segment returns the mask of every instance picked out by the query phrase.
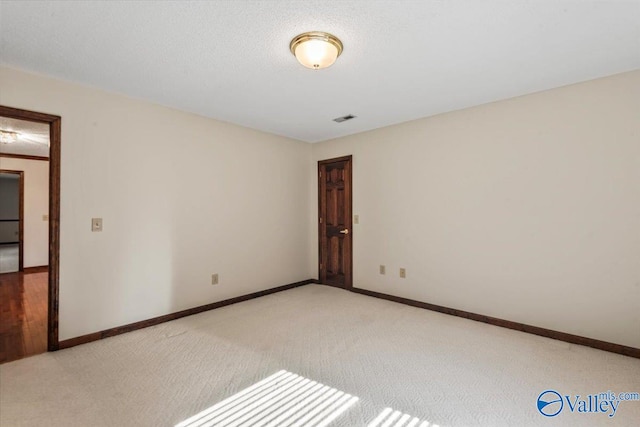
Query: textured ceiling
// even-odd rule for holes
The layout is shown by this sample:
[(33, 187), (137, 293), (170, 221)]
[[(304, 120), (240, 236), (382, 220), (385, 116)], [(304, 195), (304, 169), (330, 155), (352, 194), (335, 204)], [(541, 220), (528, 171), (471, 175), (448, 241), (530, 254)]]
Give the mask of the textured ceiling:
[(9, 144), (0, 142), (0, 153), (30, 155), (44, 157), (49, 157), (49, 126), (48, 124), (9, 118), (0, 116), (0, 129), (9, 131), (18, 132), (19, 135), (17, 141)]
[[(306, 141), (315, 142), (445, 112), (640, 68), (640, 1), (493, 0), (409, 1), (305, 1), (241, 1), (73, 2), (1, 1), (0, 6), (0, 60), (2, 64), (76, 81), (202, 115)], [(310, 29), (331, 32), (343, 40), (344, 52), (333, 67), (319, 71), (304, 69), (289, 52), (288, 45), (293, 36)], [(350, 113), (358, 118), (338, 125), (331, 119)]]

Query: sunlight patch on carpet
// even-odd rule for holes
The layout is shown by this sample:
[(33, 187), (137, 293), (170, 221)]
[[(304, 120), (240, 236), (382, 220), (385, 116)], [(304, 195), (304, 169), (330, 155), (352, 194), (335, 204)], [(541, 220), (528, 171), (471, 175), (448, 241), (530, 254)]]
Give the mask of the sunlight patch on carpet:
[(282, 370), (259, 382), (179, 423), (174, 427), (203, 427), (207, 426), (226, 427), (248, 426), (257, 427), (300, 427), (304, 426), (325, 427), (358, 401), (357, 397), (284, 370)]
[(427, 421), (412, 416), (390, 408), (385, 408), (372, 422), (367, 425), (367, 427), (440, 427), (436, 424), (431, 424)]

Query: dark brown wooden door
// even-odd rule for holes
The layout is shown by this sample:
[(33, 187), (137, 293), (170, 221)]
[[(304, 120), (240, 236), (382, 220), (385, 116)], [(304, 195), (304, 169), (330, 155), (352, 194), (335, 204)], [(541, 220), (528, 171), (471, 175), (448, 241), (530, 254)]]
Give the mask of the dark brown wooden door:
[(352, 156), (337, 158), (318, 162), (319, 229), (319, 278), (322, 283), (344, 288), (352, 288), (352, 241), (353, 237), (352, 222)]

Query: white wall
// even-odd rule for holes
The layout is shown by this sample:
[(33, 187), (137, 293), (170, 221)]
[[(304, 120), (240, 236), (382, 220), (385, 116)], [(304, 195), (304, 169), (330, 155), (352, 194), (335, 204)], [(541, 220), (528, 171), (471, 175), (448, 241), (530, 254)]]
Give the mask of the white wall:
[[(313, 145), (310, 194), (316, 190), (316, 161), (348, 154), (354, 154), (354, 214), (360, 215), (360, 225), (354, 225), (354, 286), (367, 289), (640, 348), (640, 70), (411, 122)], [(310, 196), (310, 273), (317, 277), (317, 198)], [(407, 279), (398, 278), (399, 267), (407, 268)], [(377, 274), (380, 263), (387, 266), (387, 276)]]
[[(0, 104), (62, 116), (62, 154), (60, 340), (312, 277), (317, 275), (316, 160), (354, 154), (354, 213), (361, 217), (354, 231), (354, 286), (640, 348), (640, 121), (640, 72), (633, 72), (398, 125), (319, 144), (310, 145), (78, 85), (0, 67)], [(90, 233), (91, 217), (104, 217), (104, 232)], [(220, 286), (210, 286), (210, 273), (220, 273)], [(407, 279), (396, 277), (399, 266), (407, 268)], [(387, 276), (378, 275), (378, 264), (387, 265)]]
[(48, 215), (48, 191), (48, 182), (49, 165), (47, 161), (42, 161), (0, 157), (0, 169), (24, 171), (24, 234), (23, 238), (24, 252), (23, 267), (48, 266), (48, 221), (43, 219), (43, 215)]
[[(308, 144), (259, 132), (86, 87), (6, 68), (0, 68), (0, 104), (62, 116), (60, 307), (60, 336), (61, 340), (309, 278), (308, 203), (310, 148)], [(90, 231), (91, 217), (103, 217), (104, 232), (96, 233)], [(210, 286), (211, 273), (219, 273), (220, 285)]]

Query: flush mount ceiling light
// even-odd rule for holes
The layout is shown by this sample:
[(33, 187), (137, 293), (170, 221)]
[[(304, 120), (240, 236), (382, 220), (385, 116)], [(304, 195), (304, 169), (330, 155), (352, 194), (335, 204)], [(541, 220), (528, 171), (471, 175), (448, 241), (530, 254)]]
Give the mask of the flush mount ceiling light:
[(4, 130), (0, 129), (0, 142), (8, 144), (16, 142), (18, 138), (18, 133), (13, 131)]
[(302, 65), (308, 68), (317, 70), (331, 66), (342, 52), (343, 48), (342, 42), (336, 37), (326, 32), (313, 31), (300, 34), (291, 40), (290, 49), (292, 53)]

